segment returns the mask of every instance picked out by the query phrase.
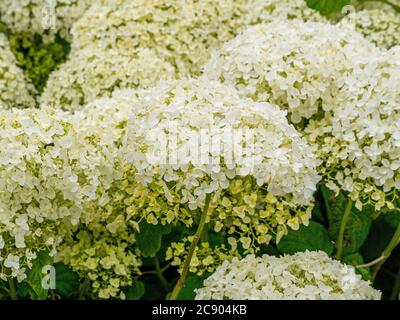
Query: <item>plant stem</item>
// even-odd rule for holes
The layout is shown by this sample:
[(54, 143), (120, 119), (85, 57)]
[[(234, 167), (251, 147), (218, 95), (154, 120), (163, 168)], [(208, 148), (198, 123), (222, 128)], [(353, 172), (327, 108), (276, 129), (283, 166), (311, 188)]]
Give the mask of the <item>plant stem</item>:
[(355, 266), (357, 267), (355, 268), (366, 268), (371, 267), (377, 264), (385, 258), (382, 256), (380, 256), (376, 259), (375, 259), (372, 261), (371, 262)]
[(154, 259), (156, 271), (155, 271), (158, 278), (160, 282), (163, 287), (163, 288), (167, 293), (169, 290), (169, 285), (167, 281), (163, 275), (163, 274), (161, 270), (159, 260), (157, 256)]
[(350, 216), (352, 207), (353, 205), (353, 200), (349, 198), (347, 204), (344, 214), (342, 218), (340, 226), (339, 233), (336, 244), (337, 248), (336, 257), (337, 260), (340, 260), (342, 256), (343, 248), (344, 233), (345, 233), (346, 226)]
[(8, 278), (9, 288), (9, 293), (12, 301), (13, 300), (17, 300), (17, 296), (16, 291), (14, 280), (14, 279), (10, 277)]
[(395, 283), (390, 296), (390, 300), (395, 300), (400, 299), (400, 266), (395, 280)]
[(87, 291), (89, 287), (89, 280), (87, 279), (85, 279), (83, 283), (84, 284), (81, 284), (78, 297), (78, 300), (84, 300), (85, 298), (86, 293), (87, 295)]
[(373, 279), (375, 279), (378, 273), (382, 266), (385, 262), (390, 256), (392, 252), (397, 246), (400, 242), (400, 225), (399, 223), (394, 234), (392, 238), (387, 246), (384, 250), (382, 254), (382, 260), (374, 267), (373, 274)]
[(209, 209), (211, 197), (211, 194), (206, 194), (205, 205), (202, 213), (200, 222), (197, 230), (195, 234), (192, 242), (187, 256), (185, 260), (182, 272), (180, 277), (170, 296), (169, 300), (176, 300), (180, 292), (183, 287), (188, 273), (190, 268), (190, 264), (193, 257), (194, 252), (197, 246), (198, 242), (200, 238), (203, 233), (205, 227)]

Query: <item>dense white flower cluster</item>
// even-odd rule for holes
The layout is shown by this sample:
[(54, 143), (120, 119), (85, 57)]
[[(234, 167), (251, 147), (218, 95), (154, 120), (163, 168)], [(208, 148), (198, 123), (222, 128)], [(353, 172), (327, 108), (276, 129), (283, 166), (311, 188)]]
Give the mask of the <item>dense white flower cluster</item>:
[[(124, 169), (119, 159), (119, 148), (127, 119), (128, 110), (122, 102), (119, 106), (111, 105), (101, 99), (96, 105), (88, 106), (87, 113), (79, 112), (72, 114), (47, 109), (5, 110), (0, 111), (0, 224), (2, 249), (0, 255), (4, 267), (2, 277), (9, 273), (8, 269), (21, 281), (24, 277), (26, 268), (30, 266), (37, 250), (48, 249), (53, 256), (64, 261), (77, 271), (89, 276), (93, 283), (93, 288), (103, 297), (116, 296), (119, 292), (119, 287), (131, 284), (133, 275), (138, 272), (139, 261), (135, 249), (128, 249), (134, 242), (134, 223), (130, 224), (124, 215), (127, 208), (122, 206), (127, 199), (123, 191), (131, 186), (124, 178)], [(91, 237), (85, 236), (85, 232), (90, 233)]]
[[(128, 160), (137, 170), (136, 176), (144, 184), (152, 182), (154, 177), (176, 182), (176, 188), (181, 188), (192, 211), (200, 206), (206, 194), (227, 188), (228, 181), (234, 177), (254, 176), (259, 186), (268, 185), (268, 189), (276, 196), (282, 196), (286, 194), (293, 194), (294, 200), (300, 204), (307, 204), (311, 199), (319, 178), (315, 171), (316, 160), (306, 143), (295, 129), (286, 120), (286, 112), (268, 103), (257, 103), (247, 99), (241, 99), (232, 87), (200, 78), (199, 80), (181, 80), (164, 82), (155, 87), (142, 92), (134, 116), (130, 119), (125, 148)], [(239, 129), (244, 130), (249, 128), (254, 135), (249, 141), (240, 141), (241, 146), (245, 146), (242, 150), (241, 156), (233, 150), (233, 159), (228, 163), (229, 150), (222, 150), (221, 146), (228, 148), (231, 144), (232, 136), (221, 136), (225, 129), (234, 130)], [(164, 146), (160, 137), (163, 133), (172, 133), (176, 128), (178, 140), (175, 145), (169, 144), (166, 151), (171, 155), (177, 154), (176, 163), (159, 163)], [(190, 152), (198, 135), (203, 134), (206, 145), (212, 148), (199, 148), (198, 152)], [(202, 184), (206, 176), (210, 176), (212, 181)], [(218, 136), (222, 140), (212, 145)], [(203, 164), (198, 159), (207, 159)], [(179, 171), (186, 174), (179, 177)]]
[(35, 104), (35, 100), (33, 97), (35, 91), (33, 86), (25, 77), (21, 69), (17, 67), (17, 62), (9, 46), (6, 36), (0, 33), (0, 108), (23, 107), (33, 107)]
[(359, 34), (349, 29), (341, 28), (328, 24), (297, 21), (278, 21), (265, 25), (259, 25), (248, 28), (233, 40), (224, 45), (220, 51), (214, 55), (205, 67), (205, 74), (211, 79), (216, 79), (235, 86), (242, 96), (249, 97), (257, 101), (267, 101), (289, 111), (292, 123), (298, 123), (303, 118), (309, 118), (318, 112), (321, 108), (325, 110), (333, 108), (336, 104), (336, 96), (340, 88), (337, 78), (345, 76), (353, 70), (355, 63), (376, 48)]
[[(96, 197), (85, 211), (84, 218), (81, 218), (81, 223), (72, 234), (64, 237), (63, 242), (58, 248), (56, 260), (64, 262), (81, 275), (91, 281), (91, 288), (100, 298), (107, 299), (113, 297), (125, 298), (122, 288), (131, 285), (135, 280), (135, 276), (140, 275), (139, 267), (141, 263), (139, 259), (140, 253), (135, 245), (135, 234), (138, 229), (138, 224), (135, 218), (135, 201), (151, 202), (141, 190), (137, 190), (135, 182), (129, 170), (123, 163), (119, 150), (129, 117), (133, 101), (135, 101), (137, 96), (136, 92), (116, 92), (112, 98), (102, 98), (94, 101), (86, 106), (83, 112), (75, 112), (74, 117), (78, 117), (81, 121), (76, 122), (77, 126), (90, 127), (97, 127), (101, 134), (92, 136), (93, 142), (99, 150), (113, 160), (114, 164), (104, 164), (98, 169), (109, 172), (107, 187), (99, 186)], [(107, 141), (111, 142), (106, 148), (103, 144)], [(99, 163), (100, 158), (91, 160)]]
[(47, 105), (68, 110), (80, 109), (87, 102), (105, 95), (109, 95), (119, 87), (125, 88), (148, 87), (154, 85), (160, 80), (169, 78), (175, 76), (175, 68), (170, 63), (159, 58), (152, 50), (146, 49), (138, 49), (135, 54), (126, 48), (125, 50), (99, 50), (95, 48), (88, 48), (71, 55), (70, 59), (57, 70), (50, 75), (46, 88), (40, 99), (40, 105)]
[(303, 0), (292, 0), (287, 3), (275, 0), (222, 0), (218, 1), (210, 0), (197, 1), (193, 0), (103, 0), (96, 2), (74, 26), (72, 30), (73, 37), (70, 60), (51, 75), (43, 96), (43, 103), (65, 108), (76, 109), (92, 99), (110, 92), (115, 88), (132, 88), (154, 86), (160, 79), (177, 78), (184, 76), (194, 76), (200, 74), (202, 65), (208, 60), (212, 51), (217, 49), (225, 42), (233, 38), (241, 27), (262, 21), (267, 23), (277, 17), (285, 19), (300, 18), (314, 20), (324, 20), (317, 12), (308, 8)]
[(220, 267), (204, 282), (204, 287), (196, 290), (196, 300), (220, 300), (224, 299), (235, 300), (380, 300), (381, 292), (372, 288), (369, 282), (364, 281), (355, 271), (354, 267), (346, 265), (332, 259), (325, 253), (320, 251), (312, 252), (308, 251), (280, 257), (269, 256), (257, 257), (250, 255), (241, 260), (234, 258), (230, 261), (224, 261)]
[(399, 164), (400, 159), (398, 138), (399, 126), (399, 49), (395, 48), (388, 52), (384, 49), (380, 49), (351, 29), (319, 23), (293, 21), (274, 23), (250, 27), (220, 50), (205, 67), (205, 76), (213, 80), (220, 80), (237, 88), (241, 96), (249, 97), (257, 101), (264, 101), (276, 104), (282, 108), (290, 110), (292, 122), (298, 123), (303, 117), (309, 118), (310, 122), (301, 122), (297, 127), (304, 129), (311, 145), (316, 146), (318, 158), (323, 161), (318, 170), (330, 188), (336, 191), (340, 189), (349, 192), (359, 208), (366, 203), (371, 203), (378, 209), (385, 205), (392, 207), (394, 202), (399, 199), (398, 191), (400, 187)]
[[(285, 111), (267, 103), (256, 103), (249, 99), (241, 99), (233, 88), (202, 78), (198, 80), (181, 80), (162, 83), (156, 87), (142, 92), (129, 123), (123, 149), (129, 162), (133, 165), (137, 181), (151, 189), (162, 190), (163, 195), (153, 197), (157, 204), (151, 205), (145, 210), (138, 210), (151, 224), (160, 220), (167, 223), (179, 221), (189, 224), (193, 214), (184, 208), (177, 209), (176, 204), (186, 204), (191, 211), (202, 208), (207, 194), (213, 194), (213, 218), (215, 230), (227, 229), (229, 233), (239, 235), (243, 248), (251, 250), (259, 243), (268, 243), (272, 236), (266, 236), (269, 230), (277, 234), (277, 240), (287, 232), (287, 226), (297, 230), (300, 224), (308, 222), (311, 212), (314, 191), (320, 178), (316, 173), (317, 161), (310, 148), (294, 127), (288, 124)], [(242, 132), (251, 132), (231, 147)], [(242, 152), (235, 153), (236, 148)]]
[(400, 14), (392, 10), (372, 9), (370, 10), (364, 10), (358, 11), (354, 14), (351, 14), (345, 17), (340, 23), (340, 25), (354, 28), (357, 31), (363, 34), (367, 39), (384, 48), (390, 48), (400, 44)]
[(377, 210), (386, 204), (392, 208), (394, 202), (399, 200), (400, 180), (400, 77), (400, 47), (395, 47), (388, 51), (380, 51), (355, 65), (352, 73), (340, 80), (341, 86), (340, 92), (336, 97), (337, 101), (336, 108), (326, 113), (324, 119), (312, 120), (305, 131), (308, 135), (310, 142), (318, 144), (318, 156), (323, 162), (320, 168), (320, 173), (324, 175), (330, 188), (339, 191), (339, 187), (349, 193), (360, 209), (363, 203), (375, 204)]
[(25, 32), (42, 34), (46, 33), (53, 34), (60, 32), (61, 36), (66, 39), (70, 39), (69, 31), (73, 23), (78, 20), (94, 1), (92, 0), (2, 0), (0, 7), (0, 21), (4, 22), (11, 30), (19, 32)]

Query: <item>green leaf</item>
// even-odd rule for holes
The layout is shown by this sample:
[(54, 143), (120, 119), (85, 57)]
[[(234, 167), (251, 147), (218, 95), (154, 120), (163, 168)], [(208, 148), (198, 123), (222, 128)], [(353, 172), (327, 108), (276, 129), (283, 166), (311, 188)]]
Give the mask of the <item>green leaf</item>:
[(297, 252), (301, 252), (307, 250), (314, 251), (319, 250), (324, 251), (331, 256), (334, 248), (329, 238), (328, 232), (321, 224), (311, 221), (308, 227), (304, 226), (304, 225), (300, 227), (298, 231), (289, 230), (287, 235), (283, 237), (277, 245), (279, 250), (283, 253), (289, 254), (293, 254)]
[(143, 257), (154, 257), (161, 248), (161, 242), (163, 235), (168, 235), (171, 231), (171, 225), (166, 225), (164, 226), (160, 224), (155, 225), (149, 224), (146, 222), (141, 222), (139, 225), (140, 231), (137, 236), (137, 245), (141, 252)]
[(79, 289), (80, 285), (79, 276), (65, 265), (62, 263), (58, 263), (54, 266), (56, 270), (56, 290), (59, 295), (63, 298), (69, 298), (79, 293)]
[(343, 7), (350, 4), (350, 0), (306, 0), (306, 2), (309, 7), (314, 9), (318, 11), (322, 14), (326, 16), (341, 11)]
[(195, 290), (194, 292), (195, 289), (203, 287), (203, 282), (205, 278), (209, 275), (202, 275), (201, 277), (196, 275), (191, 275), (187, 277), (184, 287), (181, 290), (177, 298), (177, 300), (194, 300), (196, 295)]
[(32, 268), (28, 270), (27, 274), (26, 283), (29, 284), (31, 291), (30, 289), (31, 298), (37, 300), (42, 300), (47, 299), (48, 295), (48, 289), (43, 288), (42, 283), (43, 278), (47, 275), (42, 272), (44, 266), (51, 265), (54, 260), (47, 254), (49, 253), (45, 251), (41, 251), (37, 254), (37, 258), (33, 262)]
[(34, 293), (31, 288), (29, 284), (25, 282), (21, 282), (23, 283), (18, 284), (17, 295), (18, 297), (23, 298), (27, 298), (30, 296), (34, 295)]
[(144, 282), (138, 281), (140, 280), (135, 280), (132, 286), (128, 287), (125, 292), (127, 301), (128, 300), (138, 300), (144, 295), (145, 291), (145, 287), (143, 283)]
[(396, 212), (391, 212), (380, 215), (380, 217), (373, 222), (370, 232), (367, 239), (364, 244), (361, 250), (366, 261), (371, 261), (379, 257), (390, 241), (394, 234), (396, 228), (400, 222), (400, 213)]
[[(358, 252), (368, 236), (372, 221), (372, 217), (371, 208), (366, 207), (361, 211), (357, 210), (353, 205), (344, 233), (344, 243), (343, 254), (347, 255)], [(348, 199), (344, 194), (340, 193), (337, 197), (326, 187), (321, 188), (324, 199), (329, 222), (329, 234), (332, 240), (336, 241), (339, 233), (340, 226), (347, 204)]]

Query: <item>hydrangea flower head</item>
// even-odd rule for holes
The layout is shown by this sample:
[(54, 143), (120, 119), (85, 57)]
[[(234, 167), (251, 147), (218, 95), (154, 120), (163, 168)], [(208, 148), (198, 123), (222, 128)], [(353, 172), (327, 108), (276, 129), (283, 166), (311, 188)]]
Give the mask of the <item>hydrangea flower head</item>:
[(365, 9), (356, 12), (347, 16), (341, 20), (340, 25), (352, 28), (364, 35), (369, 40), (376, 44), (380, 47), (389, 49), (400, 44), (400, 14), (392, 10), (372, 9), (369, 10)]
[(292, 0), (288, 3), (275, 0), (204, 0), (200, 1), (188, 0), (103, 0), (95, 2), (79, 21), (75, 23), (72, 30), (73, 38), (71, 46), (70, 60), (51, 75), (42, 98), (43, 104), (72, 109), (78, 109), (93, 99), (112, 92), (115, 88), (138, 88), (154, 86), (161, 80), (200, 75), (203, 64), (210, 58), (210, 53), (235, 36), (241, 27), (262, 22), (268, 22), (278, 18), (300, 18), (317, 20), (320, 16), (317, 12), (308, 8), (303, 0)]
[(196, 290), (196, 300), (203, 300), (306, 300), (379, 300), (382, 293), (372, 288), (369, 282), (362, 280), (361, 276), (356, 273), (354, 267), (345, 265), (338, 261), (332, 259), (325, 253), (320, 251), (312, 252), (307, 251), (290, 255), (280, 257), (268, 256), (257, 257), (249, 255), (242, 259), (235, 258), (223, 262), (211, 276), (204, 281), (204, 287)]
[(288, 226), (296, 230), (302, 224), (308, 222), (311, 212), (314, 194), (319, 177), (316, 171), (317, 161), (307, 143), (286, 119), (286, 113), (275, 106), (265, 103), (257, 103), (249, 99), (241, 99), (233, 88), (202, 78), (198, 80), (184, 80), (165, 82), (154, 88), (142, 91), (129, 123), (126, 138), (123, 145), (124, 153), (131, 164), (136, 181), (151, 191), (162, 190), (149, 204), (141, 202), (142, 208), (137, 211), (150, 223), (175, 223), (179, 221), (191, 226), (195, 211), (202, 208), (207, 194), (213, 194), (211, 219), (217, 232), (223, 229), (238, 235), (245, 249), (253, 250), (258, 244), (267, 242), (272, 238), (264, 236), (270, 231), (277, 236), (278, 241), (287, 231)]
[(127, 120), (130, 106), (122, 102), (115, 107), (104, 99), (86, 107), (87, 113), (81, 112), (69, 113), (51, 109), (0, 110), (0, 220), (1, 240), (0, 262), (5, 267), (0, 275), (3, 278), (9, 274), (22, 280), (26, 270), (31, 267), (37, 251), (46, 250), (58, 261), (63, 261), (75, 271), (89, 277), (93, 284), (93, 291), (103, 297), (116, 297), (121, 295), (121, 287), (131, 285), (140, 264), (137, 250), (129, 246), (135, 243), (135, 224), (129, 222), (129, 214), (125, 215), (129, 195), (127, 191), (130, 187), (128, 180), (124, 175), (124, 168), (119, 156), (119, 149)]
[(332, 108), (335, 104), (335, 98), (340, 86), (337, 82), (337, 78), (351, 72), (354, 66), (354, 62), (376, 48), (359, 34), (349, 29), (337, 27), (329, 24), (310, 22), (304, 22), (299, 20), (289, 21), (278, 20), (269, 24), (253, 26), (246, 29), (234, 39), (223, 46), (205, 66), (204, 74), (211, 79), (218, 80), (236, 87), (242, 96), (251, 98), (257, 101), (264, 101), (275, 104), (289, 111), (291, 122), (298, 123), (303, 118), (310, 118), (320, 110)]
[(328, 187), (337, 192), (341, 189), (349, 193), (359, 209), (366, 203), (372, 204), (378, 210), (387, 205), (390, 209), (399, 201), (400, 179), (399, 169), (400, 165), (400, 108), (399, 82), (400, 70), (400, 52), (399, 47), (395, 47), (388, 51), (383, 50), (371, 55), (354, 66), (352, 73), (340, 79), (342, 86), (337, 98), (336, 108), (325, 114), (324, 118), (311, 121), (305, 131), (310, 143), (318, 145), (317, 155), (323, 161), (319, 171), (325, 178)]

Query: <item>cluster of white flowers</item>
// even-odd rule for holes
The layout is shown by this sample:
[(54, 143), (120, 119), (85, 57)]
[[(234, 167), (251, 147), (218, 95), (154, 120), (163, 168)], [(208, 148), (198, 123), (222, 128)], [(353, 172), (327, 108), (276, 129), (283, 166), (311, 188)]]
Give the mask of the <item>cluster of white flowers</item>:
[(64, 108), (77, 109), (94, 98), (110, 92), (116, 88), (132, 88), (154, 86), (160, 79), (177, 78), (184, 76), (194, 76), (200, 74), (202, 65), (208, 60), (212, 51), (217, 49), (225, 42), (233, 38), (241, 27), (262, 21), (266, 23), (278, 17), (284, 19), (300, 18), (314, 20), (323, 19), (317, 12), (308, 8), (303, 0), (292, 0), (287, 3), (276, 0), (204, 0), (200, 1), (188, 0), (104, 0), (97, 1), (73, 27), (70, 60), (51, 75), (43, 95), (43, 103)]
[(47, 33), (53, 35), (58, 32), (66, 39), (70, 39), (69, 31), (74, 22), (79, 19), (94, 1), (92, 0), (2, 0), (0, 7), (0, 20), (8, 26), (11, 30), (19, 32), (25, 32), (43, 34)]
[(381, 296), (380, 292), (371, 287), (369, 282), (362, 280), (361, 276), (356, 273), (354, 267), (346, 265), (332, 259), (325, 253), (320, 251), (312, 252), (308, 251), (280, 257), (269, 256), (257, 257), (250, 255), (241, 260), (234, 258), (230, 261), (224, 261), (220, 267), (204, 282), (204, 287), (196, 290), (196, 300), (220, 300), (224, 299), (235, 300), (379, 300)]
[(175, 73), (175, 68), (168, 62), (157, 57), (152, 50), (146, 49), (138, 49), (134, 55), (128, 48), (121, 50), (98, 50), (94, 48), (87, 48), (72, 55), (70, 59), (57, 70), (50, 75), (46, 88), (40, 99), (40, 104), (44, 106), (52, 106), (68, 110), (75, 110), (80, 109), (88, 102), (105, 95), (109, 95), (119, 87), (125, 88), (148, 87), (152, 86), (160, 80), (174, 77)]
[[(229, 85), (234, 85), (242, 96), (275, 104), (284, 109), (289, 109), (292, 123), (299, 123), (298, 128), (304, 129), (310, 144), (316, 147), (318, 158), (323, 161), (318, 170), (330, 188), (336, 191), (340, 189), (350, 193), (360, 209), (364, 203), (371, 203), (378, 209), (385, 205), (391, 207), (399, 198), (400, 181), (399, 168), (400, 161), (398, 136), (399, 128), (399, 51), (398, 46), (389, 51), (377, 47), (355, 31), (348, 28), (312, 22), (291, 21), (278, 22), (250, 27), (224, 46), (210, 61), (205, 67), (205, 77), (214, 80), (219, 80)], [(309, 121), (299, 122), (306, 117)]]
[[(175, 190), (180, 189), (185, 196), (182, 202), (188, 202), (190, 209), (194, 210), (201, 206), (206, 194), (227, 188), (229, 180), (237, 176), (244, 177), (249, 175), (255, 178), (259, 186), (267, 185), (274, 196), (293, 195), (293, 200), (303, 205), (308, 203), (312, 197), (319, 179), (315, 171), (317, 162), (309, 147), (294, 127), (287, 123), (286, 112), (268, 103), (258, 103), (248, 99), (240, 99), (234, 88), (223, 85), (218, 82), (209, 82), (206, 78), (163, 82), (155, 87), (142, 92), (135, 111), (129, 122), (124, 148), (129, 162), (135, 166), (137, 179), (143, 183), (151, 183), (153, 179), (163, 179), (168, 182), (176, 183)], [(253, 135), (249, 141), (240, 141), (241, 157), (232, 149), (231, 135), (222, 135), (230, 130), (235, 134), (238, 129), (245, 133), (248, 128)], [(178, 139), (175, 144), (170, 143), (166, 146), (161, 139), (162, 134), (173, 134), (176, 129)], [(168, 154), (177, 156), (176, 163), (159, 163), (165, 147)], [(193, 150), (197, 138), (203, 138), (207, 149), (200, 146), (199, 150)], [(206, 177), (210, 177), (210, 181), (206, 183)], [(228, 161), (229, 153), (233, 158)], [(207, 159), (203, 162), (198, 160)]]
[(267, 101), (289, 111), (292, 123), (298, 123), (303, 118), (309, 118), (318, 112), (321, 108), (325, 110), (330, 109), (336, 105), (335, 99), (340, 87), (337, 78), (345, 76), (353, 70), (356, 61), (367, 55), (369, 51), (375, 50), (374, 46), (357, 33), (349, 29), (341, 28), (328, 24), (309, 22), (305, 23), (298, 20), (293, 21), (278, 21), (265, 25), (259, 25), (247, 28), (237, 37), (223, 46), (205, 66), (205, 75), (212, 79), (218, 80), (236, 87), (242, 96), (249, 97), (257, 101)]
[[(119, 156), (119, 148), (129, 113), (128, 105), (122, 103), (116, 106), (101, 100), (87, 108), (87, 112), (78, 112), (71, 114), (60, 111), (46, 109), (0, 110), (0, 226), (2, 241), (1, 259), (5, 268), (11, 269), (13, 275), (23, 280), (26, 267), (30, 267), (36, 251), (44, 249), (50, 250), (51, 255), (68, 263), (76, 271), (90, 275), (94, 290), (99, 292), (103, 297), (116, 296), (119, 292), (119, 287), (131, 284), (133, 275), (138, 272), (139, 261), (135, 250), (127, 248), (134, 243), (134, 223), (130, 224), (125, 216), (126, 207), (122, 204), (128, 200), (125, 190), (131, 187), (124, 175), (124, 169)], [(83, 236), (85, 231), (93, 236), (88, 240)], [(1, 276), (5, 277), (8, 272), (3, 269)]]
[(0, 33), (0, 109), (14, 107), (33, 107), (35, 104), (35, 100), (33, 97), (35, 91), (33, 86), (25, 77), (22, 70), (17, 66), (17, 62), (9, 46), (6, 36)]
[[(331, 259), (323, 252), (307, 252), (278, 258), (269, 256), (226, 259), (244, 253), (255, 253), (272, 239), (277, 242), (291, 229), (296, 230), (310, 221), (316, 187), (322, 176), (326, 185), (336, 192), (345, 190), (361, 209), (364, 204), (393, 208), (400, 198), (400, 76), (399, 18), (391, 10), (379, 11), (368, 8), (344, 19), (337, 25), (330, 24), (302, 0), (94, 0), (3, 0), (0, 6), (0, 20), (16, 31), (29, 31), (51, 37), (58, 32), (72, 42), (69, 60), (51, 75), (40, 101), (41, 109), (35, 109), (35, 89), (18, 67), (5, 36), (0, 33), (0, 280), (11, 276), (23, 281), (38, 251), (47, 249), (56, 261), (62, 261), (91, 282), (92, 289), (102, 298), (126, 298), (121, 288), (131, 285), (140, 271), (140, 253), (135, 244), (140, 222), (193, 226), (211, 193), (210, 211), (207, 221), (214, 231), (225, 233), (228, 242), (214, 247), (206, 240), (195, 251), (189, 270), (198, 274), (214, 271), (217, 265), (222, 264), (198, 292), (197, 299), (379, 299), (380, 295), (351, 268)], [(180, 268), (193, 238), (189, 236), (172, 243), (165, 255)], [(55, 18), (56, 28), (45, 26), (49, 18)]]
[(363, 203), (375, 204), (376, 210), (385, 205), (393, 208), (393, 203), (399, 200), (400, 180), (400, 69), (400, 47), (395, 47), (388, 51), (379, 51), (356, 64), (352, 73), (340, 79), (341, 89), (337, 97), (336, 108), (326, 113), (324, 118), (311, 121), (305, 131), (311, 143), (316, 143), (319, 147), (317, 152), (319, 157), (323, 161), (320, 170), (328, 182), (328, 186), (337, 192), (340, 188), (349, 192), (351, 197), (357, 202), (357, 206), (361, 208)]
[[(269, 231), (277, 236), (277, 242), (287, 231), (287, 226), (297, 230), (301, 224), (307, 224), (310, 217), (316, 185), (320, 179), (316, 171), (318, 163), (311, 149), (293, 126), (288, 124), (285, 111), (267, 103), (258, 103), (248, 99), (240, 99), (234, 88), (203, 78), (195, 80), (178, 80), (160, 83), (157, 87), (142, 91), (129, 124), (123, 146), (124, 154), (133, 167), (136, 180), (148, 188), (158, 192), (146, 210), (137, 209), (141, 216), (146, 218), (149, 223), (175, 223), (179, 221), (192, 225), (193, 211), (204, 206), (206, 194), (213, 194), (212, 202), (214, 227), (217, 232), (224, 228), (231, 234), (239, 235), (240, 241), (245, 249), (258, 251), (259, 244), (270, 242)], [(187, 204), (190, 213), (183, 207), (176, 204)], [(242, 131), (244, 137), (235, 144)], [(173, 139), (162, 139), (163, 135)]]
[(389, 48), (400, 44), (400, 14), (392, 10), (372, 9), (368, 10), (364, 9), (356, 12), (347, 16), (341, 20), (340, 25), (350, 27), (361, 33), (369, 40), (381, 47), (390, 49)]

